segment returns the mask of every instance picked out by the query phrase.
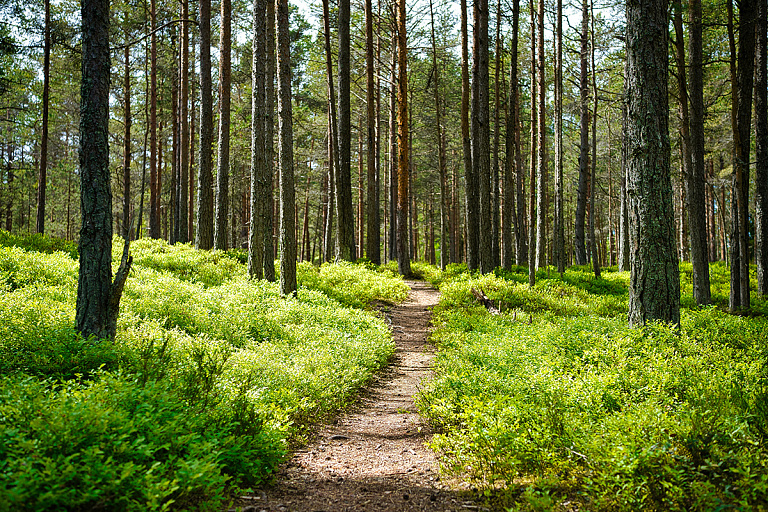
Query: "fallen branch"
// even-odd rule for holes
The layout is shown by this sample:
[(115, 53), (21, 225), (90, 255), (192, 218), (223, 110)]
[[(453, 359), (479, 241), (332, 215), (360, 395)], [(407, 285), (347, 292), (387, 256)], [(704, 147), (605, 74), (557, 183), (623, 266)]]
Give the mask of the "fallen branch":
[(472, 288), (471, 291), (475, 298), (493, 315), (499, 315), (500, 311), (493, 303), (484, 293), (482, 289), (478, 289)]

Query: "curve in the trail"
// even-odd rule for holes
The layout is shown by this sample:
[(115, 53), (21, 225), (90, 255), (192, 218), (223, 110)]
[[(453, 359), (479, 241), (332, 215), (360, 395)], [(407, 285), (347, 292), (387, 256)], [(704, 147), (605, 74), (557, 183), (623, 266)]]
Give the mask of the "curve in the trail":
[(430, 376), (434, 348), (427, 343), (432, 307), (437, 304), (439, 293), (424, 282), (408, 281), (411, 291), (407, 300), (387, 312), (396, 345), (394, 361), (365, 392), (355, 407), (332, 424), (321, 427), (315, 439), (280, 467), (275, 483), (239, 500), (237, 509), (252, 512), (320, 512), (372, 511), (381, 512), (408, 511), (456, 511), (477, 510), (478, 506), (440, 482), (435, 455), (426, 445), (432, 434), (428, 423), (418, 415), (413, 401), (422, 380)]

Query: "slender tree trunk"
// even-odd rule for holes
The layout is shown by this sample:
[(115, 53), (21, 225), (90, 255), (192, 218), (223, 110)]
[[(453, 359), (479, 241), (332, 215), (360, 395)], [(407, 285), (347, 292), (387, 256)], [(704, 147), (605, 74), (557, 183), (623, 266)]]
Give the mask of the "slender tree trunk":
[(628, 63), (625, 63), (624, 82), (624, 91), (622, 103), (622, 137), (621, 160), (620, 204), (619, 227), (619, 250), (618, 267), (619, 271), (630, 271), (629, 223), (628, 199), (627, 194), (627, 174), (629, 161), (628, 148), (628, 125), (629, 83), (626, 77), (628, 76)]
[[(367, 158), (366, 162), (367, 168), (367, 233), (366, 256), (373, 264), (381, 264), (380, 243), (380, 223), (378, 185), (379, 179), (377, 171), (376, 132), (377, 119), (376, 114), (376, 92), (374, 77), (375, 73), (374, 64), (373, 16), (372, 7), (372, 0), (366, 0), (365, 4), (366, 26), (366, 75), (367, 89), (366, 93), (367, 107)], [(362, 248), (362, 237), (360, 243)]]
[[(123, 85), (124, 103), (124, 115), (123, 122), (124, 126), (123, 149), (123, 190), (122, 235), (124, 239), (130, 240), (130, 204), (131, 174), (130, 170), (131, 156), (131, 124), (132, 122), (131, 111), (130, 54), (129, 47), (124, 48), (124, 81)], [(126, 30), (126, 40), (128, 40), (128, 34)]]
[(127, 240), (120, 267), (113, 283), (111, 266), (112, 234), (112, 198), (110, 184), (108, 137), (110, 64), (109, 41), (109, 0), (83, 0), (81, 10), (83, 48), (80, 115), (80, 149), (79, 154), (81, 185), (81, 202), (82, 222), (78, 247), (80, 256), (76, 310), (76, 329), (86, 339), (91, 337), (114, 340), (121, 295), (132, 261), (128, 254)]
[(40, 163), (37, 196), (37, 204), (36, 233), (45, 233), (45, 215), (47, 182), (48, 140), (49, 124), (48, 120), (50, 80), (51, 27), (50, 12), (50, 0), (45, 0), (44, 41), (43, 80), (42, 115), (42, 134), (40, 148)]
[(501, 9), (501, 1), (497, 0), (497, 8), (495, 37), (496, 41), (495, 50), (494, 85), (494, 127), (493, 152), (491, 168), (491, 235), (492, 267), (495, 268), (501, 265), (500, 244), (501, 240), (500, 233), (500, 213), (499, 178), (500, 172), (499, 165), (500, 121), (501, 102), (500, 85), (500, 75), (503, 62), (501, 58), (503, 47), (500, 29), (502, 16)]
[[(461, 129), (463, 144), (463, 153), (465, 177), (465, 183), (467, 246), (467, 263), (470, 270), (479, 269), (479, 246), (480, 242), (479, 235), (480, 223), (478, 178), (474, 168), (475, 158), (473, 158), (473, 139), (470, 135), (469, 113), (470, 95), (468, 34), (467, 9), (466, 0), (461, 0), (461, 29), (462, 51), (462, 82)], [(473, 106), (476, 100), (472, 97)]]
[(275, 169), (279, 169), (274, 156), (275, 74), (276, 63), (275, 32), (276, 25), (275, 0), (266, 0), (266, 72), (265, 99), (266, 117), (264, 118), (265, 142), (264, 150), (265, 154), (264, 158), (266, 167), (264, 173), (264, 225), (263, 240), (265, 257), (263, 261), (264, 269), (264, 279), (271, 282), (275, 282), (275, 260), (277, 256), (275, 250), (275, 228), (274, 217), (278, 215), (274, 198)]
[(595, 205), (595, 200), (597, 192), (596, 187), (597, 159), (597, 119), (598, 113), (597, 80), (595, 61), (595, 33), (594, 0), (590, 4), (590, 13), (592, 29), (591, 34), (591, 56), (593, 107), (592, 125), (591, 166), (590, 179), (589, 208), (590, 212), (589, 223), (589, 232), (591, 251), (593, 270), (595, 277), (599, 278), (601, 276), (600, 265), (600, 258), (598, 250), (598, 243), (595, 232), (597, 212)]
[(350, 71), (350, 0), (340, 0), (338, 16), (339, 44), (338, 59), (339, 81), (339, 95), (338, 156), (339, 166), (336, 173), (336, 198), (338, 219), (337, 226), (336, 255), (337, 259), (351, 261), (355, 260), (355, 236), (353, 206), (351, 187), (351, 120), (350, 87), (351, 82)]
[(187, 192), (189, 177), (189, 152), (190, 138), (189, 115), (189, 25), (188, 21), (189, 17), (188, 9), (189, 0), (181, 0), (181, 21), (180, 78), (180, 106), (179, 113), (181, 121), (180, 145), (180, 153), (179, 157), (180, 167), (178, 185), (177, 205), (178, 211), (178, 242), (185, 243), (189, 240), (188, 236), (187, 215), (188, 201)]
[(450, 261), (450, 225), (448, 209), (448, 194), (446, 160), (441, 113), (440, 90), (440, 74), (438, 66), (434, 19), (433, 2), (430, 0), (430, 10), (432, 53), (432, 62), (434, 82), (434, 92), (436, 128), (436, 143), (438, 151), (438, 165), (440, 185), (440, 265), (444, 270)]
[(266, 196), (271, 193), (269, 186), (271, 172), (270, 163), (266, 161), (266, 119), (268, 115), (266, 108), (266, 76), (264, 63), (267, 58), (266, 38), (267, 39), (266, 0), (254, 0), (253, 12), (254, 26), (252, 80), (252, 125), (250, 193), (250, 216), (248, 270), (250, 276), (259, 279), (264, 278), (264, 259), (272, 255), (265, 253), (265, 210), (267, 206)]
[(528, 227), (528, 256), (529, 286), (533, 287), (535, 283), (536, 259), (536, 171), (538, 145), (536, 141), (538, 133), (536, 79), (537, 70), (536, 61), (537, 40), (536, 19), (536, 11), (534, 7), (534, 0), (530, 0), (529, 4), (531, 35), (530, 86), (530, 139), (529, 194), (528, 215), (527, 219)]
[(336, 100), (333, 77), (333, 68), (331, 48), (330, 18), (328, 0), (323, 0), (324, 42), (325, 40), (326, 70), (328, 83), (329, 99), (329, 192), (328, 215), (326, 221), (326, 234), (325, 238), (326, 250), (324, 255), (327, 262), (333, 259), (330, 248), (335, 240), (332, 231), (336, 198), (336, 173), (339, 167), (336, 110)]
[(289, 5), (287, 0), (278, 0), (277, 33), (278, 37), (277, 58), (279, 71), (278, 75), (279, 149), (280, 173), (280, 286), (281, 294), (286, 295), (295, 294), (297, 287), (296, 268), (295, 203), (293, 159), (293, 140), (292, 117)]
[(398, 150), (397, 127), (397, 95), (396, 91), (397, 75), (398, 46), (397, 31), (393, 28), (392, 33), (391, 67), (390, 72), (389, 135), (389, 216), (390, 221), (389, 234), (389, 247), (390, 251), (389, 260), (396, 260), (398, 252), (397, 237), (397, 215), (398, 193), (397, 158)]
[(211, 0), (199, 0), (200, 15), (199, 19), (200, 41), (200, 141), (197, 188), (196, 232), (195, 247), (199, 249), (208, 250), (213, 247), (214, 229), (214, 211), (212, 157), (213, 135), (213, 110), (210, 48), (211, 44)]
[(358, 115), (358, 150), (357, 154), (358, 158), (358, 184), (357, 188), (358, 192), (357, 217), (357, 233), (356, 237), (357, 241), (356, 252), (356, 258), (360, 258), (364, 257), (364, 245), (365, 217), (364, 174), (363, 151), (363, 129), (362, 117)]
[(196, 127), (195, 123), (196, 119), (196, 108), (195, 101), (197, 97), (195, 89), (195, 79), (196, 45), (194, 31), (191, 40), (191, 55), (190, 60), (193, 64), (190, 82), (190, 91), (189, 98), (190, 102), (189, 113), (190, 120), (189, 139), (189, 149), (188, 184), (186, 192), (187, 196), (187, 210), (185, 214), (187, 215), (187, 242), (193, 242), (195, 236), (194, 225), (195, 172), (195, 141)]
[(756, 188), (755, 195), (755, 256), (757, 271), (757, 292), (762, 296), (768, 295), (768, 73), (766, 64), (768, 57), (768, 43), (765, 36), (768, 30), (767, 15), (768, 6), (764, 0), (759, 0), (757, 4), (757, 48), (755, 76), (756, 154), (755, 177)]
[(629, 298), (629, 322), (631, 326), (645, 325), (648, 321), (657, 320), (678, 324), (680, 320), (680, 293), (678, 261), (674, 233), (674, 220), (669, 162), (671, 157), (668, 130), (668, 97), (667, 0), (639, 0), (627, 3), (627, 80), (628, 84), (627, 141), (627, 186), (630, 233), (632, 247)]
[(564, 188), (563, 181), (563, 115), (562, 111), (563, 93), (562, 65), (563, 67), (562, 50), (562, 0), (557, 0), (555, 34), (555, 63), (554, 67), (555, 83), (554, 87), (555, 117), (554, 123), (555, 129), (555, 188), (554, 221), (554, 262), (559, 273), (563, 275), (565, 268), (565, 245), (563, 199)]
[[(519, 16), (519, 0), (514, 0), (512, 15), (512, 37), (510, 51), (510, 70), (508, 100), (508, 107), (506, 115), (504, 191), (502, 218), (502, 223), (504, 228), (502, 232), (502, 267), (510, 270), (514, 260), (514, 255), (519, 252), (520, 226), (517, 219), (515, 199), (515, 183), (520, 180), (522, 170), (517, 164), (517, 157), (519, 137), (518, 114), (518, 38)], [(513, 242), (513, 225), (515, 239)]]
[(411, 277), (411, 268), (408, 241), (409, 173), (409, 137), (408, 100), (407, 49), (406, 18), (406, 9), (405, 0), (397, 0), (397, 7), (398, 81), (397, 79), (398, 113), (397, 117), (398, 125), (398, 187), (397, 218), (398, 270), (401, 275), (407, 277)]
[(221, 12), (219, 74), (219, 118), (217, 174), (215, 205), (214, 249), (223, 250), (227, 249), (227, 231), (228, 227), (230, 158), (230, 125), (231, 89), (231, 0), (221, 0)]
[(537, 17), (537, 69), (536, 78), (537, 82), (538, 134), (537, 138), (538, 148), (537, 152), (536, 191), (536, 252), (535, 265), (537, 269), (547, 264), (546, 230), (547, 210), (547, 176), (546, 153), (546, 92), (544, 38), (544, 0), (538, 0)]
[(150, 124), (149, 128), (150, 148), (150, 165), (149, 232), (150, 238), (160, 238), (160, 190), (158, 186), (158, 163), (157, 96), (158, 92), (157, 79), (157, 38), (156, 34), (157, 24), (157, 8), (155, 0), (151, 0), (150, 5), (150, 98)]
[[(328, 192), (326, 209), (327, 213), (325, 221), (324, 254), (324, 261), (327, 262), (333, 261), (335, 245), (334, 240), (334, 231), (335, 189), (335, 175), (334, 170), (336, 166), (335, 137), (333, 136), (334, 130), (330, 115), (329, 113), (328, 146), (328, 172), (327, 176)], [(333, 105), (333, 100), (329, 100), (329, 108)]]
[(492, 272), (491, 214), (490, 157), (489, 69), (488, 32), (488, 0), (474, 0), (473, 5), (473, 17), (474, 21), (473, 40), (472, 93), (471, 118), (472, 155), (473, 181), (467, 180), (468, 205), (479, 212), (479, 222), (477, 226), (478, 249), (477, 259), (481, 273)]
[(588, 262), (587, 257), (584, 229), (585, 225), (587, 201), (587, 192), (589, 181), (589, 80), (588, 76), (589, 40), (589, 21), (588, 0), (582, 0), (582, 7), (580, 84), (580, 136), (579, 175), (575, 215), (575, 237), (574, 241), (575, 249), (575, 264), (584, 265)]
[[(701, 0), (690, 0), (689, 13), (691, 23), (689, 41), (690, 77), (690, 170), (688, 176), (687, 208), (688, 212), (691, 255), (693, 271), (693, 298), (699, 306), (711, 303), (707, 226), (706, 176), (704, 156), (705, 152), (704, 129), (702, 20)], [(678, 39), (682, 39), (682, 31)]]

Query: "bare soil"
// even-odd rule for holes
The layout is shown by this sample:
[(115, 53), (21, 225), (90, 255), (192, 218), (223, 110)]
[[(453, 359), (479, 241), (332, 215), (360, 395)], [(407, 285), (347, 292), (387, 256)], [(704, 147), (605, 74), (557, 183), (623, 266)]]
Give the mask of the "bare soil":
[(439, 293), (422, 282), (408, 281), (411, 290), (407, 301), (384, 312), (391, 324), (396, 350), (393, 361), (363, 393), (360, 399), (350, 410), (330, 424), (320, 427), (314, 440), (294, 453), (279, 469), (274, 483), (238, 500), (237, 508), (251, 512), (328, 512), (367, 511), (385, 512), (406, 511), (461, 511), (485, 509), (465, 494), (440, 480), (435, 454), (426, 446), (432, 435), (430, 427), (417, 411), (413, 401), (423, 380), (429, 378), (434, 355), (432, 346), (427, 343), (432, 308), (437, 302)]

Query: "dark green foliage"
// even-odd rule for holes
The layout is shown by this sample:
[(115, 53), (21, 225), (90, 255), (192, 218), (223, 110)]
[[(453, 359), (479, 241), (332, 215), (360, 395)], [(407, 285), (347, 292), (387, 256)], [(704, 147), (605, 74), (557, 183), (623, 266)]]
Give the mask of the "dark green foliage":
[(18, 247), (25, 250), (50, 254), (56, 251), (66, 252), (72, 259), (78, 259), (77, 244), (69, 240), (61, 239), (38, 233), (30, 235), (13, 234), (4, 230), (0, 230), (0, 246), (5, 247)]

